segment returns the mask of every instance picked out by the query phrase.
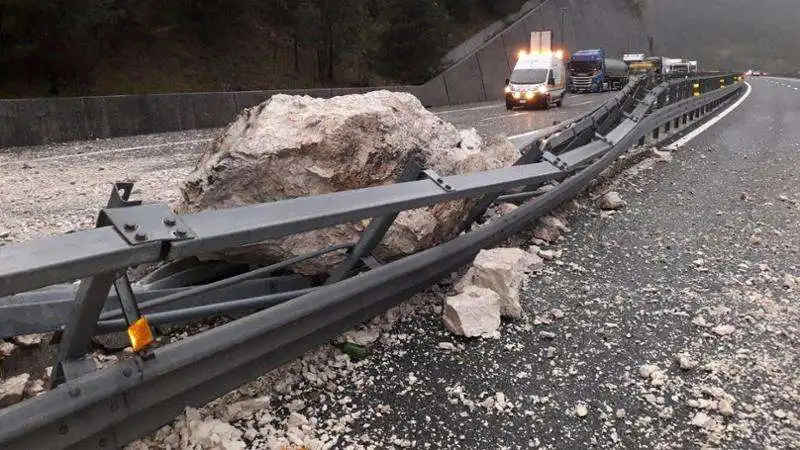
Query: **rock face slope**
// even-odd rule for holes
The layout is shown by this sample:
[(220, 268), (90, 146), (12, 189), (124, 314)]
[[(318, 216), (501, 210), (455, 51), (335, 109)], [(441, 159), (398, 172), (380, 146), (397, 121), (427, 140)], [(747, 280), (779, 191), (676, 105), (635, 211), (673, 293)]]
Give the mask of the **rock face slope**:
[[(181, 188), (183, 198), (177, 209), (183, 212), (225, 208), (394, 183), (412, 159), (442, 175), (449, 175), (497, 168), (513, 164), (519, 155), (514, 146), (502, 137), (486, 142), (475, 130), (459, 130), (424, 109), (419, 100), (410, 94), (377, 91), (366, 94), (322, 99), (305, 96), (277, 95), (255, 107), (244, 111), (220, 136), (202, 157)], [(401, 213), (375, 253), (379, 258), (391, 259), (430, 247), (452, 236), (472, 205), (471, 199), (446, 203)], [(334, 244), (356, 242), (370, 221), (366, 220), (278, 239), (235, 251), (226, 257), (248, 261), (268, 262), (300, 255)], [(342, 256), (332, 255), (305, 266), (305, 271), (328, 270)]]

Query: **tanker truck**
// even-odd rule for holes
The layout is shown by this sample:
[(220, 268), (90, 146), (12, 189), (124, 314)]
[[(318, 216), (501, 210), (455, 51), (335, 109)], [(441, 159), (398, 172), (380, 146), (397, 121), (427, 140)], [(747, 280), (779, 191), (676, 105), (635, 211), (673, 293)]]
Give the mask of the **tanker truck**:
[(571, 93), (588, 92), (600, 92), (608, 90), (619, 90), (627, 84), (629, 75), (628, 66), (625, 62), (616, 59), (606, 58), (603, 48), (575, 51), (570, 59), (568, 70), (570, 76), (569, 89)]

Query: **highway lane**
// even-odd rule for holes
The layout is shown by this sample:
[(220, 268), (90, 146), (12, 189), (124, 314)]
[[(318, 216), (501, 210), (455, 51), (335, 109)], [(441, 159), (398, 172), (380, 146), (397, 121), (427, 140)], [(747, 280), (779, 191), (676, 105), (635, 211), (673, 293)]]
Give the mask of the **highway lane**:
[(524, 295), (525, 318), (504, 324), (498, 339), (457, 339), (445, 331), (440, 321), (441, 310), (430, 306), (380, 339), (365, 362), (329, 389), (306, 385), (281, 398), (280, 405), (304, 400), (302, 414), (314, 424), (349, 417), (347, 433), (333, 433), (342, 449), (348, 445), (381, 448), (410, 442), (412, 448), (800, 448), (800, 368), (797, 344), (800, 330), (800, 268), (797, 261), (800, 246), (800, 96), (791, 87), (752, 79), (753, 94), (737, 109), (675, 153), (671, 164), (658, 163), (652, 170), (631, 171), (614, 185), (629, 205), (613, 216), (602, 216), (590, 203), (569, 219), (573, 230), (556, 250), (563, 250), (564, 258), (547, 264), (543, 273), (530, 279)]
[(596, 94), (567, 95), (561, 108), (553, 108), (549, 110), (523, 109), (506, 110), (504, 102), (491, 102), (431, 109), (436, 114), (443, 119), (449, 121), (459, 128), (475, 127), (482, 134), (497, 134), (509, 137), (512, 142), (516, 141), (529, 132), (553, 125), (554, 122), (561, 122), (600, 105), (604, 101), (613, 96), (617, 92), (608, 92)]

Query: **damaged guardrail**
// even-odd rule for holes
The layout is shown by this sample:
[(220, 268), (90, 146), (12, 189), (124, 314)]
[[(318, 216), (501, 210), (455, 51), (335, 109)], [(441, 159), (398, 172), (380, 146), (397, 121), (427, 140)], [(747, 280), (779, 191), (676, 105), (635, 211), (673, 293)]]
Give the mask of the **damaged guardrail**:
[[(60, 304), (58, 311), (70, 313), (65, 321), (49, 320), (46, 326), (60, 330), (61, 340), (51, 391), (0, 411), (0, 448), (117, 448), (168, 423), (188, 405), (201, 405), (282, 364), (409, 297), (469, 263), (481, 249), (496, 245), (581, 191), (607, 167), (631, 147), (698, 120), (735, 98), (743, 85), (737, 75), (671, 81), (652, 87), (645, 78), (636, 78), (612, 99), (552, 135), (522, 144), (520, 160), (513, 167), (446, 177), (411, 166), (397, 184), (188, 215), (175, 215), (166, 206), (131, 204), (124, 192), (99, 214), (98, 228), (0, 248), (0, 296), (8, 296), (0, 306), (30, 312), (33, 304)], [(347, 260), (325, 280), (300, 280), (269, 291), (262, 283), (272, 279), (277, 267), (237, 268), (213, 282), (180, 287), (167, 281), (172, 277), (187, 278), (193, 266), (179, 266), (193, 256), (364, 218), (374, 218), (359, 242), (315, 252), (347, 251)], [(465, 232), (493, 201), (523, 192), (529, 200), (513, 212), (440, 245), (387, 264), (371, 262), (369, 253), (400, 211), (473, 196), (480, 199), (464, 224)], [(226, 311), (255, 311), (250, 315), (162, 347), (149, 347), (153, 324), (192, 320)], [(111, 366), (98, 370), (85, 353), (94, 335), (127, 328), (136, 354)], [(160, 261), (176, 261), (160, 269), (155, 290), (139, 287), (127, 278), (127, 267)], [(537, 195), (536, 188), (547, 182), (559, 182), (555, 189)], [(16, 316), (35, 328), (38, 312)], [(80, 279), (78, 287), (62, 285), (41, 292), (36, 289)], [(14, 333), (14, 323), (3, 322), (0, 329)], [(293, 261), (283, 261), (278, 268), (288, 267)], [(202, 302), (211, 292), (215, 301)], [(208, 274), (200, 269), (199, 280)]]

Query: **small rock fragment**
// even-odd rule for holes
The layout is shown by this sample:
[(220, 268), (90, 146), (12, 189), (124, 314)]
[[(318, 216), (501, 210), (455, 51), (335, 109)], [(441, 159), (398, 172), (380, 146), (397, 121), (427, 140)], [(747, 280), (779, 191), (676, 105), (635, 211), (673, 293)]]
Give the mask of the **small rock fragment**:
[(623, 409), (617, 409), (615, 413), (616, 417), (620, 419), (625, 418), (626, 416), (626, 411)]
[(718, 403), (718, 412), (724, 416), (729, 417), (733, 415), (734, 411), (733, 406), (731, 401), (727, 399), (721, 399)]
[(556, 338), (556, 334), (552, 332), (546, 331), (540, 331), (539, 334), (540, 338), (550, 340), (552, 340)]
[(678, 363), (680, 368), (684, 370), (690, 370), (698, 366), (699, 362), (695, 360), (687, 353), (678, 353), (675, 358)]
[(369, 327), (362, 329), (356, 329), (345, 332), (342, 338), (344, 341), (353, 343), (360, 346), (366, 347), (378, 340), (381, 334), (381, 330), (377, 327)]
[(653, 373), (659, 370), (657, 365), (648, 364), (640, 367), (639, 372), (641, 377), (644, 378), (650, 378)]
[(506, 215), (518, 209), (518, 206), (511, 203), (504, 203), (499, 205), (495, 208), (497, 212), (501, 215)]
[(709, 416), (703, 412), (699, 412), (693, 417), (691, 424), (699, 428), (712, 428), (714, 424), (714, 420)]
[(25, 397), (29, 398), (34, 397), (40, 394), (45, 391), (44, 381), (40, 379), (36, 379), (28, 383), (25, 389), (24, 393)]
[(0, 408), (9, 406), (19, 402), (23, 399), (25, 389), (31, 377), (29, 373), (22, 373), (22, 374), (6, 379), (0, 383)]
[(663, 163), (671, 162), (673, 158), (671, 151), (660, 151), (655, 149), (651, 149), (650, 152), (652, 157), (658, 162), (665, 162)]
[(545, 260), (550, 261), (554, 259), (555, 259), (555, 251), (551, 250), (540, 250), (538, 253), (539, 256)]
[(607, 193), (602, 196), (599, 202), (599, 208), (606, 210), (617, 210), (622, 208), (626, 206), (626, 202), (622, 199), (619, 193), (615, 191), (612, 191)]
[(443, 314), (443, 318), (446, 328), (455, 334), (470, 337), (489, 337), (500, 327), (500, 296), (491, 290), (474, 286), (467, 286), (464, 292), (455, 296), (447, 297)]
[(727, 324), (723, 325), (719, 325), (712, 330), (714, 333), (720, 336), (724, 336), (729, 335), (735, 332), (736, 328), (732, 325)]
[(559, 320), (564, 318), (565, 317), (565, 313), (560, 309), (555, 308), (551, 310), (551, 315), (552, 315), (554, 319)]
[(798, 284), (798, 278), (790, 274), (785, 274), (783, 282), (783, 287), (789, 290), (793, 291), (797, 290)]
[(588, 414), (588, 410), (587, 406), (583, 403), (577, 403), (575, 407), (575, 414), (579, 417), (586, 417)]
[(544, 242), (548, 243), (552, 243), (557, 241), (561, 237), (561, 233), (558, 229), (554, 227), (544, 226), (538, 226), (534, 231), (533, 236), (538, 239)]
[(783, 202), (788, 202), (789, 200), (788, 196), (787, 196), (784, 194), (780, 194), (778, 197), (779, 200)]
[(13, 343), (2, 341), (0, 339), (0, 357), (6, 357), (11, 356), (13, 352), (16, 347)]
[(541, 264), (541, 260), (533, 261), (534, 256), (518, 248), (496, 248), (494, 249), (480, 251), (474, 260), (472, 265), (463, 278), (456, 286), (457, 291), (462, 291), (467, 286), (471, 285), (476, 287), (489, 289), (495, 292), (500, 298), (501, 315), (517, 318), (522, 315), (522, 307), (520, 303), (520, 290), (526, 277), (524, 272), (528, 265), (537, 262)]
[(14, 337), (14, 341), (19, 345), (25, 347), (37, 346), (41, 344), (45, 338), (46, 334), (28, 334)]

